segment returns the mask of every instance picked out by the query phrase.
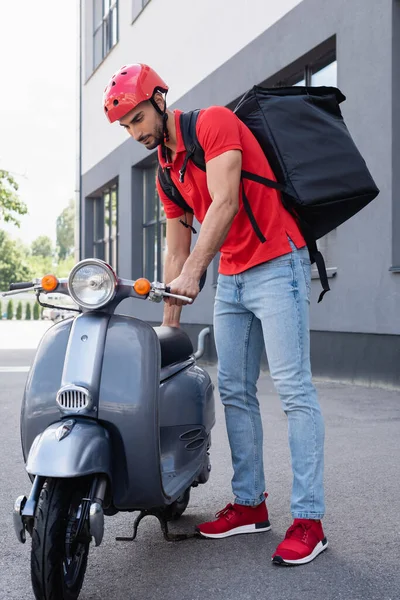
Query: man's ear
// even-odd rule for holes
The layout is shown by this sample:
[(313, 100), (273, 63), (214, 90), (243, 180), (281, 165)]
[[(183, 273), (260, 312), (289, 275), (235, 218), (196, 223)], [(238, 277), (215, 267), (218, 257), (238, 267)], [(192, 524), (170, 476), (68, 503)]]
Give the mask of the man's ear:
[(160, 92), (156, 92), (153, 97), (154, 99), (154, 100), (161, 111), (164, 111), (165, 104), (166, 102), (163, 96)]

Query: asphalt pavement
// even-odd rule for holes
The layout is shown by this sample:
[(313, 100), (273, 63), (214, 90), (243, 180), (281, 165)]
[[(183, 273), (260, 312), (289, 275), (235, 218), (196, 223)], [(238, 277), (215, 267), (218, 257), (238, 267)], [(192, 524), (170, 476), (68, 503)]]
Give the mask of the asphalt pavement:
[[(323, 525), (329, 542), (328, 550), (307, 566), (289, 568), (272, 566), (270, 557), (291, 522), (289, 507), (291, 479), (286, 420), (268, 374), (263, 373), (259, 382), (259, 396), (264, 427), (264, 456), (269, 495), (268, 502), (272, 531), (255, 535), (245, 535), (219, 540), (193, 539), (176, 543), (165, 542), (155, 517), (148, 517), (141, 522), (136, 542), (115, 542), (115, 536), (130, 535), (134, 514), (121, 514), (106, 518), (106, 530), (102, 546), (91, 549), (86, 577), (80, 598), (86, 600), (248, 600), (263, 598), (273, 600), (400, 600), (400, 594), (400, 485), (400, 392), (318, 381), (317, 385), (326, 425), (326, 490), (327, 512)], [(12, 506), (17, 495), (29, 493), (29, 480), (24, 470), (19, 441), (19, 417), (22, 392), (34, 353), (33, 348), (45, 328), (24, 334), (12, 334), (11, 348), (5, 348), (3, 322), (0, 322), (0, 450), (1, 462), (0, 485), (0, 600), (29, 600), (34, 598), (30, 583), (30, 540), (24, 546), (17, 542), (12, 523)], [(231, 465), (223, 415), (217, 396), (217, 423), (213, 433), (212, 472), (209, 483), (192, 490), (191, 503), (182, 519), (170, 528), (175, 532), (190, 532), (198, 522), (211, 519), (216, 511), (232, 500), (230, 487)], [(209, 367), (210, 373), (215, 381), (216, 367)]]

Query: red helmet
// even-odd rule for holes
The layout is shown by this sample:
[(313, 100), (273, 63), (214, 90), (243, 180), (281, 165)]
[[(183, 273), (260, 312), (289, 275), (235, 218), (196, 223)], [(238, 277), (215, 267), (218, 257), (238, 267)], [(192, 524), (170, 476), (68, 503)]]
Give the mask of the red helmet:
[(131, 65), (126, 65), (113, 75), (104, 92), (103, 98), (104, 110), (108, 120), (112, 123), (124, 116), (142, 102), (151, 99), (155, 91), (168, 92), (168, 87), (165, 83), (152, 68), (144, 64), (133, 64)]

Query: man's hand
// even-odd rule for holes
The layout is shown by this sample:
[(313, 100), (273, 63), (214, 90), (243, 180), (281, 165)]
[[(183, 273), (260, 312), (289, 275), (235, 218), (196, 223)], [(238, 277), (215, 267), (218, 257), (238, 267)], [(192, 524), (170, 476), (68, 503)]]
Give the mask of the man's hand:
[[(182, 273), (182, 274), (167, 285), (170, 289), (171, 293), (182, 295), (193, 299), (193, 301), (195, 300), (200, 291), (198, 279), (186, 273)], [(165, 297), (165, 301), (170, 305), (174, 305), (181, 306), (188, 304), (187, 302), (173, 298)]]

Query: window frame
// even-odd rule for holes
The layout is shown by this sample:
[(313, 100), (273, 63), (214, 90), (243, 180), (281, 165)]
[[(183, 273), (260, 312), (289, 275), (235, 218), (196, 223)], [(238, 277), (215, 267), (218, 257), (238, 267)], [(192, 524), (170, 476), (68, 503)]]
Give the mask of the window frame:
[(147, 6), (151, 1), (152, 0), (132, 0), (132, 25), (135, 21), (141, 14)]
[(313, 85), (312, 80), (313, 76), (315, 75), (325, 68), (334, 63), (337, 62), (336, 49), (334, 49), (321, 56), (312, 61), (312, 58), (306, 59), (301, 65), (301, 67), (296, 69), (290, 74), (283, 77), (277, 76), (272, 86), (270, 85), (267, 87), (288, 87), (295, 86), (304, 80), (304, 87), (310, 87)]
[[(162, 241), (167, 236), (162, 234), (166, 227), (167, 218), (162, 208), (162, 203), (156, 187), (157, 164), (153, 164), (148, 167), (142, 169), (143, 177), (142, 210), (143, 217), (142, 220), (142, 239), (143, 261), (142, 267), (144, 276), (152, 281), (155, 280), (161, 282), (163, 281), (163, 274), (164, 266), (162, 249), (163, 245)], [(150, 178), (154, 175), (154, 200), (157, 199), (155, 210), (154, 218), (147, 220), (147, 208), (146, 204), (148, 201), (148, 178)], [(149, 231), (153, 231), (152, 241), (155, 248), (154, 253), (155, 263), (152, 268), (152, 273), (150, 276), (150, 271), (151, 267), (148, 263), (148, 258), (146, 249), (148, 241), (147, 236)]]
[[(115, 272), (118, 272), (119, 246), (119, 203), (118, 182), (112, 182), (106, 186), (101, 190), (99, 195), (92, 199), (92, 214), (93, 230), (92, 253), (93, 257), (105, 261), (113, 268)], [(106, 222), (106, 197), (109, 196), (109, 206), (112, 206), (109, 212), (111, 219), (108, 228)], [(112, 217), (114, 212), (112, 205), (112, 198), (114, 192), (116, 198), (115, 209), (115, 227), (113, 227)]]
[[(97, 69), (115, 46), (116, 46), (119, 40), (119, 0), (96, 0), (92, 0), (93, 14), (93, 71)], [(101, 31), (101, 57), (96, 63), (96, 36), (100, 34)], [(97, 24), (95, 20), (96, 12), (96, 5), (99, 1), (101, 2), (102, 10), (102, 15)], [(114, 22), (115, 24), (115, 41), (113, 35), (114, 31)]]

